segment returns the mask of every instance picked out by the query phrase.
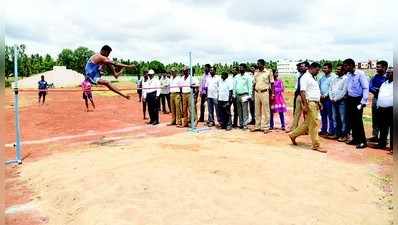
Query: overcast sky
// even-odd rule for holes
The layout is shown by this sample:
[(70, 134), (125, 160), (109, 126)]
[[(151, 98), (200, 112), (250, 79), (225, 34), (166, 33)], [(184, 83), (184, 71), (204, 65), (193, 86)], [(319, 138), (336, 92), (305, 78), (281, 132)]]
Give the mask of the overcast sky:
[(167, 63), (176, 61), (186, 63), (188, 52), (192, 51), (194, 62), (205, 63), (241, 61), (253, 61), (259, 58), (272, 59), (334, 59), (351, 57), (356, 60), (385, 59), (392, 63), (393, 47), (393, 37), (398, 37), (396, 28), (398, 0), (363, 0), (359, 1), (335, 0), (282, 0), (276, 1), (260, 0), (128, 0), (16, 0), (7, 0), (5, 14), (6, 21), (5, 32), (6, 44), (23, 43), (27, 45), (28, 53), (49, 53), (54, 57), (64, 48), (76, 48), (83, 45), (97, 52), (103, 44), (108, 44), (113, 48), (112, 57), (140, 60), (160, 60)]

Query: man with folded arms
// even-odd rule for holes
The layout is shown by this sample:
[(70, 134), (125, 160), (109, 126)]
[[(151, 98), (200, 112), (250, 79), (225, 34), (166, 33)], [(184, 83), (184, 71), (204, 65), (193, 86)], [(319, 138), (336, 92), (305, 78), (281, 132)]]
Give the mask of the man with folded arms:
[(289, 134), (290, 139), (294, 145), (297, 145), (296, 138), (308, 132), (311, 138), (312, 144), (312, 149), (322, 152), (327, 152), (320, 149), (320, 144), (318, 131), (319, 127), (319, 113), (321, 108), (320, 99), (321, 95), (320, 90), (316, 77), (320, 70), (320, 64), (315, 62), (310, 65), (309, 71), (302, 76), (300, 80), (300, 93), (302, 108), (306, 115), (304, 122)]

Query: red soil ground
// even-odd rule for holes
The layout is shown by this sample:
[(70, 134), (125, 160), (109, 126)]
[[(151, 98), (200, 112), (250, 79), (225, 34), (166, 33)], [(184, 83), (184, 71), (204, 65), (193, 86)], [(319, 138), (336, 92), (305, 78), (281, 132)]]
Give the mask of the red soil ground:
[[(20, 117), (22, 141), (30, 141), (45, 140), (41, 143), (22, 145), (23, 151), (22, 155), (25, 162), (37, 160), (59, 152), (71, 150), (75, 147), (96, 142), (107, 141), (103, 138), (115, 138), (123, 136), (136, 137), (138, 142), (143, 136), (161, 136), (170, 135), (180, 132), (187, 132), (187, 129), (168, 127), (162, 125), (157, 127), (147, 126), (143, 120), (142, 107), (135, 94), (130, 101), (117, 96), (99, 96), (94, 93), (94, 98), (97, 108), (94, 112), (86, 112), (80, 91), (75, 92), (66, 92), (50, 93), (47, 98), (47, 103), (42, 106), (37, 104), (37, 93), (21, 93), (21, 100)], [(334, 141), (322, 139), (322, 146), (328, 150), (328, 157), (338, 160), (342, 160), (354, 163), (368, 163), (372, 161), (380, 165), (380, 172), (389, 175), (392, 165), (392, 157), (388, 152), (369, 149), (359, 152), (352, 147)], [(13, 205), (27, 203), (31, 198), (31, 192), (26, 188), (25, 184), (17, 179), (18, 173), (16, 166), (9, 165), (6, 169), (6, 208)], [(7, 90), (6, 95), (7, 101), (5, 143), (10, 144), (15, 143), (14, 114), (12, 107), (13, 97), (11, 91)], [(47, 219), (33, 213), (29, 214), (6, 215), (6, 224), (31, 225), (45, 224)], [(273, 132), (264, 137), (272, 142), (285, 132)], [(14, 147), (6, 147), (5, 154), (7, 159), (12, 159), (15, 155)], [(170, 115), (161, 114), (161, 123), (169, 123)], [(59, 140), (50, 140), (61, 136), (66, 138)], [(286, 116), (288, 122), (291, 115)], [(73, 137), (70, 135), (78, 135)]]

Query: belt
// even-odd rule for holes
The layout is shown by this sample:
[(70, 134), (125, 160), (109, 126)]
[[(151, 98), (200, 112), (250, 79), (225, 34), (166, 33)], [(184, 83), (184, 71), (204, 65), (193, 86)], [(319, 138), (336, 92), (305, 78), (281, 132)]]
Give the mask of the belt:
[(261, 90), (254, 90), (257, 92), (263, 93), (268, 91), (268, 89), (265, 89)]
[(236, 94), (240, 96), (243, 95), (248, 95), (248, 93), (243, 93), (241, 94)]

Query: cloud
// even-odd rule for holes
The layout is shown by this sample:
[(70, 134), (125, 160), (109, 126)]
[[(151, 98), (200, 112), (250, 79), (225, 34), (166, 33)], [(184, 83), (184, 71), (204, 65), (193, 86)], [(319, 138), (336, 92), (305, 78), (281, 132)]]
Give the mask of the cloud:
[(298, 24), (303, 21), (306, 17), (306, 11), (308, 10), (309, 6), (313, 0), (305, 1), (304, 5), (304, 1), (290, 0), (284, 0), (283, 2), (275, 1), (268, 1), (250, 0), (244, 1), (232, 0), (229, 4), (227, 12), (230, 18), (236, 20), (241, 21), (245, 21), (249, 23), (264, 26), (280, 26), (284, 27), (288, 25), (294, 24)]
[(376, 3), (370, 0), (348, 2), (344, 0), (320, 0), (300, 1), (288, 0), (280, 2), (261, 0), (240, 1), (236, 0), (159, 0), (131, 1), (115, 0), (111, 2), (103, 0), (89, 0), (85, 1), (71, 0), (67, 1), (55, 0), (17, 0), (9, 1), (5, 13), (6, 17), (5, 32), (6, 44), (21, 43), (27, 44), (27, 52), (44, 54), (49, 53), (55, 57), (63, 48), (74, 48), (85, 46), (96, 51), (105, 43), (113, 47), (112, 57), (140, 60), (150, 60), (155, 59), (167, 62), (181, 61), (186, 64), (188, 52), (192, 50), (195, 61), (200, 63), (211, 62), (251, 61), (261, 58), (269, 59), (334, 58), (343, 58), (348, 56), (361, 60), (372, 58), (384, 58), (392, 62), (392, 41), (397, 33), (394, 22), (395, 15), (394, 10), (398, 5), (395, 0), (382, 0)]

